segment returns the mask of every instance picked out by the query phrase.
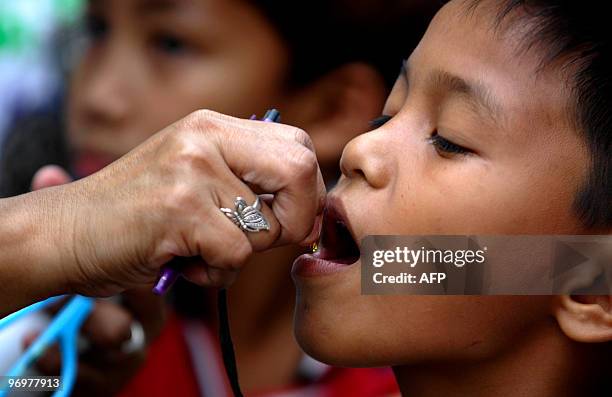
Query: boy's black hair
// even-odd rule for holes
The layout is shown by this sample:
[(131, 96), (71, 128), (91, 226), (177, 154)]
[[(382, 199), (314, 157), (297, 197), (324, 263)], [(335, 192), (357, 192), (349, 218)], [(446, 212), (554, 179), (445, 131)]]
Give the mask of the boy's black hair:
[[(590, 228), (606, 230), (612, 226), (612, 32), (610, 19), (606, 2), (594, 0), (499, 0), (499, 13), (496, 21), (497, 27), (512, 14), (511, 24), (518, 23), (525, 24), (527, 28), (524, 35), (523, 49), (536, 49), (542, 52), (542, 68), (552, 65), (570, 70), (572, 77), (570, 84), (573, 93), (572, 106), (577, 127), (584, 136), (591, 156), (591, 161), (588, 179), (578, 193), (575, 202), (575, 209), (584, 224)], [(476, 0), (474, 6), (483, 1)]]
[(440, 2), (427, 0), (314, 0), (306, 1), (248, 0), (276, 29), (284, 40), (290, 52), (292, 69), (289, 74), (289, 84), (300, 85), (306, 84), (344, 64), (360, 61), (371, 65), (381, 73), (389, 89), (398, 77), (402, 59), (408, 55), (420, 40), (434, 14), (440, 7)]

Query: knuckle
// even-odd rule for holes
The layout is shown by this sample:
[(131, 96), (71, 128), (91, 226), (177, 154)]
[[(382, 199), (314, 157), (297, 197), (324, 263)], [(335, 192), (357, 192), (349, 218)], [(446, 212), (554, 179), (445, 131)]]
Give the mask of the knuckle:
[(214, 124), (214, 123), (217, 118), (218, 113), (208, 109), (198, 109), (189, 114), (186, 118), (186, 121), (190, 122), (195, 126), (199, 128)]
[(198, 196), (192, 185), (186, 182), (178, 181), (164, 194), (165, 199), (164, 201), (166, 209), (168, 210), (172, 217), (180, 218), (179, 214), (190, 213), (197, 208)]
[(208, 109), (199, 109), (189, 114), (176, 124), (176, 129), (181, 133), (185, 132), (188, 134), (196, 133), (200, 135), (203, 134), (210, 136), (219, 128), (220, 114)]
[(162, 145), (159, 149), (157, 155), (166, 167), (164, 168), (173, 169), (177, 165), (188, 164), (207, 159), (214, 155), (215, 151), (215, 146), (213, 140), (209, 137), (196, 133), (193, 128), (188, 125), (188, 120), (183, 123), (172, 127), (170, 133), (166, 134)]
[(223, 269), (227, 271), (236, 271), (240, 270), (245, 262), (246, 262), (253, 252), (252, 247), (246, 236), (240, 235), (235, 237), (230, 238), (224, 247), (217, 249), (213, 252), (208, 249), (208, 255), (207, 262), (209, 266), (215, 269)]
[(188, 137), (182, 141), (175, 154), (174, 162), (180, 166), (186, 166), (190, 172), (193, 167), (204, 169), (210, 169), (214, 163), (215, 155), (215, 151), (213, 145), (209, 142), (205, 140), (197, 139), (194, 137)]
[(182, 182), (190, 181), (194, 186), (197, 182), (211, 180), (211, 176), (215, 175), (219, 167), (219, 156), (214, 144), (207, 139), (198, 138), (195, 134), (179, 136), (164, 150), (164, 155), (159, 159), (160, 165), (158, 171), (165, 186), (173, 186)]
[(294, 139), (298, 142), (309, 148), (314, 148), (311, 138), (308, 133), (307, 133), (303, 130), (299, 128), (294, 128)]
[(300, 148), (291, 160), (290, 165), (291, 172), (293, 177), (301, 180), (310, 179), (317, 176), (318, 165), (316, 155), (311, 151), (305, 148)]
[(238, 240), (231, 249), (231, 256), (228, 260), (227, 265), (228, 270), (237, 271), (241, 269), (243, 264), (249, 259), (253, 252), (253, 249), (250, 243), (246, 238), (243, 238)]

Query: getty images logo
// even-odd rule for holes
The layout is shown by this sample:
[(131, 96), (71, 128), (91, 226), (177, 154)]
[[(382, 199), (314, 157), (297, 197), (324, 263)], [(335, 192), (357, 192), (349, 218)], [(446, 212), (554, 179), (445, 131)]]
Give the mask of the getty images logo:
[(469, 264), (477, 263), (480, 264), (484, 263), (486, 259), (485, 255), (487, 247), (478, 250), (464, 249), (459, 249), (455, 250), (449, 249), (444, 250), (440, 249), (426, 249), (424, 246), (419, 249), (411, 249), (407, 247), (395, 247), (394, 249), (384, 250), (375, 250), (372, 254), (372, 266), (380, 268), (386, 264), (395, 263), (405, 264), (413, 268), (420, 264), (451, 264), (459, 268)]

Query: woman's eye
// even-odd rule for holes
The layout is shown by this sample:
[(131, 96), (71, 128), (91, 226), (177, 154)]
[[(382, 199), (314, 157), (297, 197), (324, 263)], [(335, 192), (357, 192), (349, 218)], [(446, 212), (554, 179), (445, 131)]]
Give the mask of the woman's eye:
[(436, 132), (428, 140), (434, 147), (439, 154), (444, 157), (448, 157), (454, 155), (466, 155), (474, 152), (457, 144), (456, 144), (441, 136)]
[(370, 120), (369, 124), (372, 129), (376, 129), (383, 126), (383, 125), (393, 118), (389, 115), (382, 115), (371, 121)]
[(156, 49), (170, 55), (180, 55), (187, 51), (188, 47), (187, 43), (182, 39), (176, 36), (168, 34), (162, 34), (154, 36), (153, 40), (153, 44)]
[(85, 32), (88, 39), (94, 42), (100, 41), (105, 38), (108, 33), (109, 29), (109, 25), (107, 21), (103, 18), (99, 16), (93, 15), (88, 15), (85, 19)]

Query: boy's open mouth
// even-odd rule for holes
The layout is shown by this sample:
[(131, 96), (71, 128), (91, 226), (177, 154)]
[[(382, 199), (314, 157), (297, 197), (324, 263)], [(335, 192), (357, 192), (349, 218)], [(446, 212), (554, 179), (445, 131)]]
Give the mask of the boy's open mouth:
[(355, 240), (344, 215), (341, 209), (334, 201), (329, 201), (324, 211), (322, 223), (321, 234), (317, 249), (313, 256), (317, 258), (332, 262), (344, 264), (351, 264), (357, 261), (360, 256), (360, 252), (359, 247)]
[(310, 254), (305, 254), (297, 258), (293, 264), (292, 273), (294, 280), (304, 280), (313, 276), (319, 276), (331, 274), (345, 270), (350, 269), (352, 264), (355, 264), (360, 259), (360, 249), (350, 224), (345, 214), (344, 209), (340, 200), (336, 198), (328, 196), (328, 200), (323, 215), (321, 233), (316, 250)]

